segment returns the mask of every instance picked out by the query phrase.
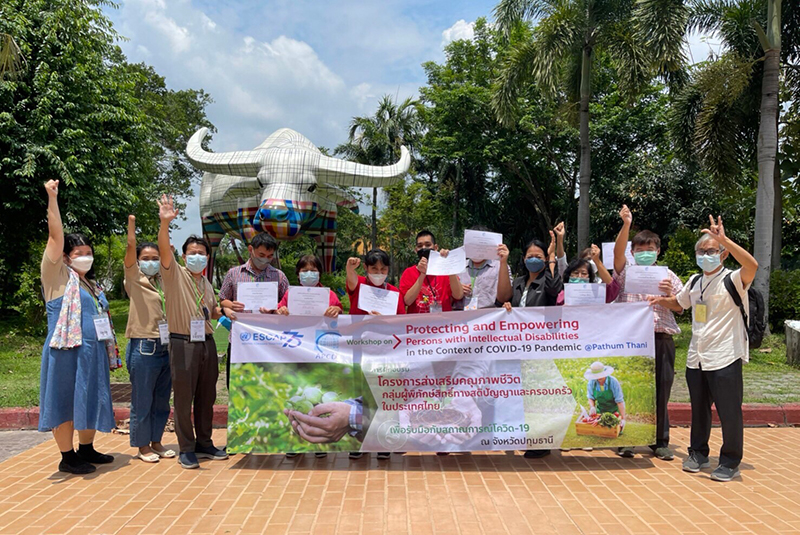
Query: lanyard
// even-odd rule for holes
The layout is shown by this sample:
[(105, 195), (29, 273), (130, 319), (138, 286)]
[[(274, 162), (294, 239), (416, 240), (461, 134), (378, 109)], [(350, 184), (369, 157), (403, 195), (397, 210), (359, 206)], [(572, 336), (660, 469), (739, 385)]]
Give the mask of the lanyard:
[(199, 315), (206, 317), (201, 306), (201, 302), (204, 306), (205, 288), (202, 295), (200, 294), (199, 287), (195, 278), (192, 277), (193, 280), (196, 299), (196, 304)]
[(428, 284), (427, 285), (433, 298), (434, 302), (438, 302), (437, 295), (433, 285), (429, 280), (429, 276), (426, 275), (425, 279), (424, 280), (424, 284)]
[(96, 310), (99, 315), (102, 311), (99, 302), (94, 292), (88, 282), (85, 282), (82, 278), (80, 283), (84, 284), (85, 288), (90, 295), (96, 307)]
[(150, 280), (151, 284), (156, 290), (159, 295), (161, 303), (162, 313), (164, 319), (166, 318), (165, 301), (165, 296), (158, 279), (157, 275)]
[(700, 300), (702, 303), (705, 290), (707, 290), (711, 283), (725, 271), (725, 269), (721, 269), (719, 273), (710, 279), (706, 285), (704, 287), (701, 279), (700, 287), (701, 285), (701, 293)]

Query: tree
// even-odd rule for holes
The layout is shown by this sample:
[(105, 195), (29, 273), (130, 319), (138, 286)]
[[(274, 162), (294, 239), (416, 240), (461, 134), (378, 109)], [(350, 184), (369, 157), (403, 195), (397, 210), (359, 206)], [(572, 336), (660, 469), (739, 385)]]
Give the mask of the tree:
[[(400, 153), (400, 147), (405, 145), (413, 155), (419, 136), (419, 121), (417, 115), (417, 102), (408, 98), (398, 105), (390, 95), (385, 95), (380, 101), (374, 116), (354, 117), (351, 122), (347, 143), (340, 145), (335, 149), (335, 154), (342, 154), (350, 160), (359, 163), (373, 165), (389, 165), (395, 162)], [(372, 248), (377, 247), (377, 188), (373, 188), (371, 243)]]
[[(506, 124), (514, 121), (518, 107), (518, 98), (521, 91), (533, 81), (547, 95), (553, 95), (560, 91), (566, 94), (570, 102), (577, 104), (580, 136), (579, 205), (578, 210), (578, 248), (588, 246), (590, 234), (591, 164), (590, 118), (589, 105), (593, 95), (592, 76), (598, 53), (603, 52), (615, 70), (620, 88), (632, 96), (650, 79), (652, 72), (651, 60), (634, 32), (634, 0), (501, 0), (494, 12), (498, 25), (513, 40), (513, 30), (525, 19), (538, 19), (532, 38), (520, 40), (513, 44), (513, 49), (500, 77), (494, 99), (494, 105), (499, 118)], [(680, 58), (668, 58), (666, 50), (661, 62), (664, 65), (680, 62)]]
[(12, 35), (5, 33), (0, 33), (0, 80), (6, 77), (14, 77), (24, 68), (26, 61), (17, 43)]

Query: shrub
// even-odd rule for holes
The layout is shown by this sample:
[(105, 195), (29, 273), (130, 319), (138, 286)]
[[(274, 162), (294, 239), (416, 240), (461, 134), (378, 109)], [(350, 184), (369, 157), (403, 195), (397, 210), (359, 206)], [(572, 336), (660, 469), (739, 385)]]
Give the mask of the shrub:
[(777, 270), (772, 272), (770, 284), (770, 308), (769, 317), (771, 329), (776, 332), (784, 331), (784, 320), (795, 320), (800, 319), (800, 270)]

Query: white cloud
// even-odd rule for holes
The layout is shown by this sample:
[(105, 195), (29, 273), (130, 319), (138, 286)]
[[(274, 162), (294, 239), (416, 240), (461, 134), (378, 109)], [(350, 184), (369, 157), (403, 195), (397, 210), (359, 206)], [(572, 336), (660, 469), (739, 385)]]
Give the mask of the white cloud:
[(467, 22), (463, 19), (456, 22), (449, 28), (442, 32), (442, 47), (454, 41), (465, 39), (469, 39), (470, 40), (474, 38), (474, 22)]

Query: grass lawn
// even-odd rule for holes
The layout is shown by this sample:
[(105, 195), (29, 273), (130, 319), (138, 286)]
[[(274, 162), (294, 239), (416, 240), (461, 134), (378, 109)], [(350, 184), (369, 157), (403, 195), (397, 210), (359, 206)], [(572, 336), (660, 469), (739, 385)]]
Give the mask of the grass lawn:
[[(0, 407), (26, 407), (38, 405), (40, 357), (45, 334), (32, 334), (20, 318), (0, 319)], [(751, 351), (750, 362), (744, 368), (744, 400), (748, 403), (777, 403), (800, 402), (800, 369), (786, 364), (785, 336), (781, 333), (768, 337), (760, 350)], [(691, 334), (691, 325), (684, 322), (681, 326), (682, 333), (676, 337), (676, 376), (671, 401), (685, 402), (689, 399), (683, 372)], [(111, 311), (123, 364), (127, 341), (124, 335), (128, 313), (128, 300), (116, 300), (111, 302)], [(225, 359), (221, 359), (217, 404), (227, 404), (228, 399), (224, 375)], [(228, 331), (221, 328), (215, 331), (218, 353), (226, 352)], [(129, 382), (127, 370), (124, 366), (111, 374), (111, 382)], [(762, 352), (765, 348), (771, 352)]]

